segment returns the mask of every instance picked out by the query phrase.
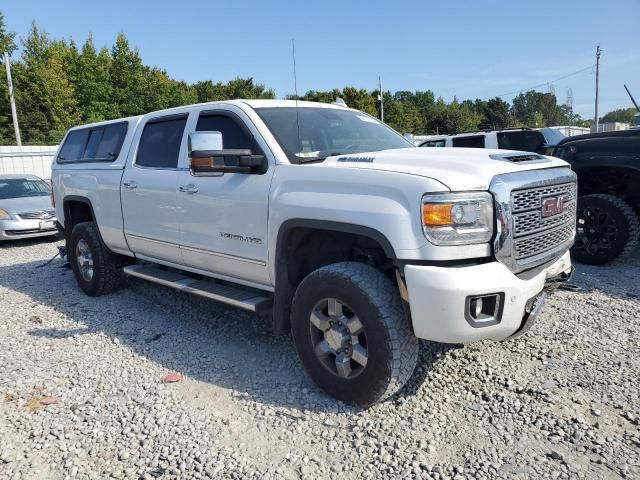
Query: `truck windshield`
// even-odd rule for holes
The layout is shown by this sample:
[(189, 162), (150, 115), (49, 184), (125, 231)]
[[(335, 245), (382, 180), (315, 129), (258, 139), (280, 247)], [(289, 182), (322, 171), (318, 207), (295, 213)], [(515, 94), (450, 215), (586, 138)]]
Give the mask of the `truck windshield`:
[(415, 147), (392, 129), (366, 114), (355, 111), (330, 108), (290, 107), (275, 108), (256, 108), (257, 112), (270, 130), (292, 163), (302, 163), (322, 160), (328, 156)]
[(41, 180), (23, 179), (0, 179), (0, 199), (5, 199), (29, 197), (40, 196), (47, 196), (51, 193), (47, 183)]

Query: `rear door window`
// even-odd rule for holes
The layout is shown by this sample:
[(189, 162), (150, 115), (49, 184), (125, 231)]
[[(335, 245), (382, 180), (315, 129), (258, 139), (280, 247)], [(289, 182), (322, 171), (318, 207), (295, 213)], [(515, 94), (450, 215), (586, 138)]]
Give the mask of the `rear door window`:
[(543, 153), (543, 147), (546, 143), (544, 136), (540, 131), (534, 130), (525, 130), (521, 131), (497, 132), (498, 148), (502, 149), (515, 150), (529, 152)]
[(453, 147), (468, 148), (485, 148), (485, 139), (484, 135), (478, 135), (476, 136), (470, 136), (456, 137), (452, 139), (452, 143)]
[(141, 137), (136, 159), (136, 165), (144, 167), (167, 169), (175, 169), (177, 167), (182, 139), (187, 119), (186, 115), (182, 116), (173, 116), (169, 118), (163, 118), (149, 121), (145, 126)]

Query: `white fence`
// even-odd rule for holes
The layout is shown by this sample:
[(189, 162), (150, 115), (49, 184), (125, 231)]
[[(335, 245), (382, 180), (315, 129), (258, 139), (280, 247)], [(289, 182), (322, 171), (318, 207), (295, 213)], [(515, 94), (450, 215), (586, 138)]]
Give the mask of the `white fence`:
[(51, 166), (57, 147), (58, 146), (0, 146), (0, 174), (32, 174), (47, 180), (51, 178)]

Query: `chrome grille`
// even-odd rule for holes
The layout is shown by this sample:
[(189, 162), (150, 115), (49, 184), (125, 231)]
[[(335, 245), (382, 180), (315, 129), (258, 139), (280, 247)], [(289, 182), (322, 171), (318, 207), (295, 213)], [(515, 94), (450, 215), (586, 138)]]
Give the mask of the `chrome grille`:
[(536, 235), (532, 235), (515, 241), (514, 245), (515, 259), (519, 260), (528, 258), (542, 254), (550, 250), (554, 250), (558, 246), (564, 244), (573, 238), (575, 227), (573, 223)]
[(577, 188), (575, 183), (564, 183), (564, 184), (541, 187), (513, 192), (512, 199), (512, 210), (514, 213), (533, 209), (540, 207), (540, 203), (542, 199), (551, 196), (556, 196), (565, 194), (575, 200)]
[(52, 209), (48, 210), (42, 210), (26, 212), (19, 213), (17, 214), (20, 218), (25, 219), (51, 220), (51, 219), (55, 218), (55, 211)]
[[(561, 184), (514, 191), (512, 193), (513, 230), (513, 248), (516, 261), (538, 256), (561, 246), (573, 239), (575, 227), (576, 203), (577, 188), (575, 182)], [(568, 198), (565, 203), (566, 211), (560, 214), (547, 217), (542, 217), (542, 204), (544, 199), (564, 195)]]
[[(572, 244), (575, 232), (577, 193), (576, 175), (568, 168), (557, 168), (533, 170), (496, 176), (491, 183), (490, 189), (496, 200), (497, 234), (494, 243), (494, 251), (497, 259), (515, 273), (532, 269), (558, 258), (565, 253)], [(558, 204), (559, 197), (563, 197), (564, 203)], [(563, 205), (565, 209), (560, 208), (558, 213), (558, 205)], [(543, 217), (543, 209), (547, 215)]]
[(514, 214), (514, 236), (515, 238), (549, 229), (563, 224), (575, 218), (576, 210), (576, 201), (572, 200), (567, 205), (567, 211), (559, 215), (548, 217), (541, 217), (541, 209)]

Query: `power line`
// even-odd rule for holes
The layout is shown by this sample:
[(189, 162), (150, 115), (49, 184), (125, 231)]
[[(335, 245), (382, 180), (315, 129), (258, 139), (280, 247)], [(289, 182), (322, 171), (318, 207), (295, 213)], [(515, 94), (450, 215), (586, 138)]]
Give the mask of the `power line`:
[(540, 84), (525, 88), (501, 94), (496, 97), (502, 97), (515, 94), (520, 93), (524, 91), (534, 90), (538, 88), (544, 87), (559, 81), (576, 75), (584, 72), (588, 70), (591, 70), (595, 67), (592, 65), (576, 71), (555, 79)]

